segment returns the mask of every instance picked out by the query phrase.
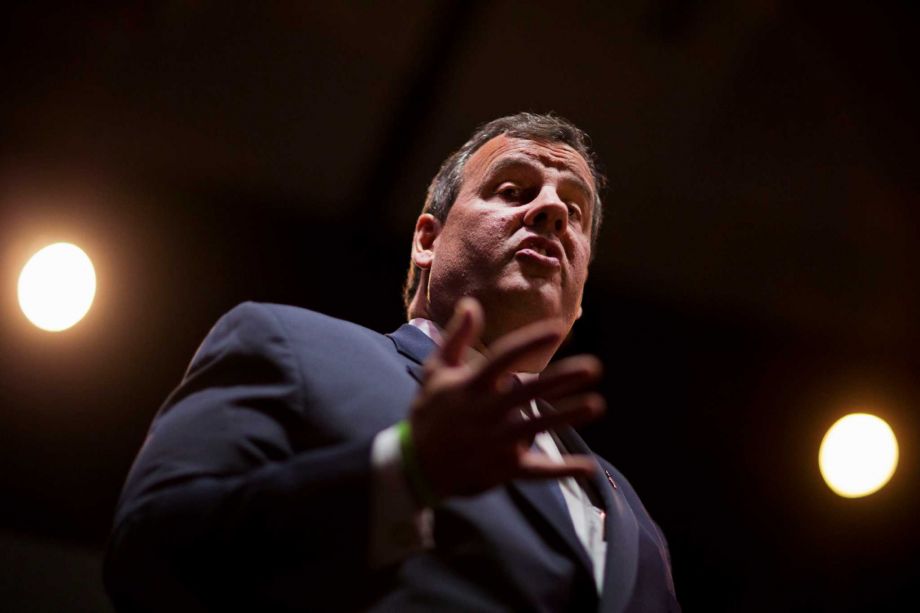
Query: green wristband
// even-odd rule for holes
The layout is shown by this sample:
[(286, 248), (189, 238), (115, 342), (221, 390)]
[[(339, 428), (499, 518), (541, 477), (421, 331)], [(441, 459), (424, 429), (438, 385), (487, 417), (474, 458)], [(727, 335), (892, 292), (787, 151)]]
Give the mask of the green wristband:
[(440, 503), (440, 499), (434, 492), (423, 474), (419, 465), (413, 440), (411, 426), (407, 419), (396, 423), (402, 458), (402, 466), (412, 489), (420, 502), (427, 507), (433, 507)]

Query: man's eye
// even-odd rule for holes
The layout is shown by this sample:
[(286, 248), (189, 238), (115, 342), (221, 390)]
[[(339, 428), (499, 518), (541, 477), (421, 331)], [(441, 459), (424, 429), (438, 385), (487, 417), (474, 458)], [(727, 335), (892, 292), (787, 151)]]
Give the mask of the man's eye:
[(568, 214), (571, 219), (576, 221), (581, 219), (581, 209), (577, 206), (573, 204), (568, 204)]
[(508, 200), (518, 200), (521, 196), (522, 192), (521, 188), (514, 186), (505, 186), (500, 188), (498, 192), (499, 195)]

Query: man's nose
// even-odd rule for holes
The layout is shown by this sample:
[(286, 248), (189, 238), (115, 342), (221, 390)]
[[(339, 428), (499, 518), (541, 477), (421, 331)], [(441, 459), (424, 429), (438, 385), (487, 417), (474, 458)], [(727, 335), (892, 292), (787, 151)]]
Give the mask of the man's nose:
[(555, 234), (563, 232), (568, 227), (568, 209), (566, 205), (559, 197), (555, 189), (550, 186), (545, 186), (531, 203), (524, 219), (525, 225), (537, 227), (539, 229), (544, 228)]

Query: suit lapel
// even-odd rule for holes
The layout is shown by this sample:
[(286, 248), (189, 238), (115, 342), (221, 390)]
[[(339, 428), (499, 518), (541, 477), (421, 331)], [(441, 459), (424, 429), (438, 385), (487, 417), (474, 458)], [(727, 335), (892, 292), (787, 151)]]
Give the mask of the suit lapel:
[(620, 612), (625, 610), (631, 600), (638, 570), (639, 529), (636, 518), (620, 489), (614, 490), (612, 486), (606, 482), (606, 477), (599, 472), (597, 477), (601, 484), (601, 489), (607, 508), (605, 527), (607, 536), (607, 549), (606, 553), (604, 587), (600, 611)]
[(592, 563), (578, 537), (559, 485), (555, 480), (516, 480), (508, 483), (507, 487), (512, 498), (531, 515), (536, 515), (567, 547), (589, 577), (593, 576)]
[[(639, 527), (635, 516), (620, 488), (616, 490), (599, 464), (592, 481), (606, 508), (605, 529), (607, 537), (607, 546), (603, 587), (600, 612), (620, 612), (625, 610), (631, 599), (638, 569)], [(593, 452), (572, 427), (563, 427), (555, 431), (569, 452), (593, 456)], [(554, 411), (551, 405), (538, 399), (538, 407), (541, 411)]]
[(419, 329), (412, 325), (407, 323), (392, 333), (387, 335), (395, 345), (397, 352), (410, 359), (407, 365), (407, 372), (421, 384), (423, 377), (422, 364), (436, 347), (435, 342)]

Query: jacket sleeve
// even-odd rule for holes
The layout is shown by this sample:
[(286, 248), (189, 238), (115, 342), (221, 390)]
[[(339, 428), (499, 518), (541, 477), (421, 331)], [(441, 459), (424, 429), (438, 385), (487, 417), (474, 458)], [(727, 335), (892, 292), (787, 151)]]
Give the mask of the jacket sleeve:
[(311, 610), (343, 610), (362, 606), (361, 597), (372, 597), (376, 576), (367, 569), (371, 439), (320, 445), (311, 429), (326, 408), (310, 406), (310, 389), (282, 326), (268, 307), (247, 302), (231, 311), (217, 323), (194, 357), (181, 383), (160, 410), (128, 477), (118, 508), (105, 564), (106, 586), (119, 610), (168, 611), (249, 608), (253, 610), (288, 609), (308, 604)]

